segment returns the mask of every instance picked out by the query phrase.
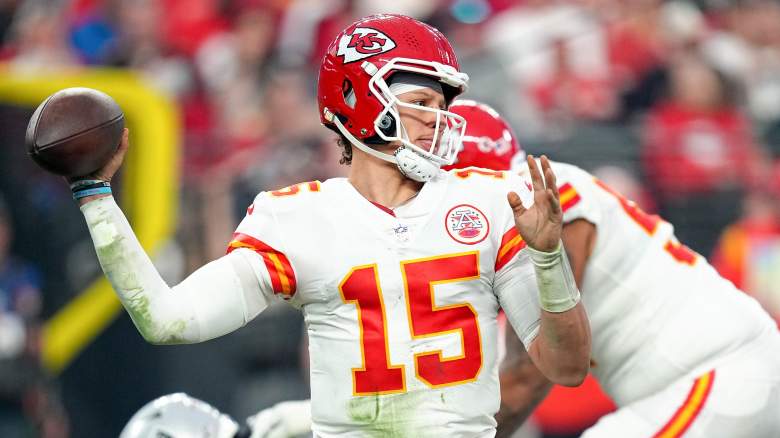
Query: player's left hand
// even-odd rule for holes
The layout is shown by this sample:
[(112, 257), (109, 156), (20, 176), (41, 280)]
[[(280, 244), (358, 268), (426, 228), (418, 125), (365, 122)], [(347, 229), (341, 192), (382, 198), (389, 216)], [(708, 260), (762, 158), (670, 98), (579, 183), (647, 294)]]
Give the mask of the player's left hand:
[(528, 246), (539, 251), (551, 252), (557, 249), (561, 238), (563, 217), (559, 199), (555, 175), (546, 156), (541, 156), (542, 171), (540, 172), (536, 161), (532, 155), (528, 155), (526, 159), (531, 177), (534, 194), (534, 203), (528, 210), (524, 207), (518, 194), (511, 191), (507, 196), (509, 204), (513, 211), (517, 230)]
[(263, 410), (252, 416), (247, 419), (247, 424), (250, 426), (251, 432), (250, 438), (293, 438), (311, 431), (311, 409), (309, 400), (303, 400), (301, 401), (289, 401), (281, 402), (269, 408)]

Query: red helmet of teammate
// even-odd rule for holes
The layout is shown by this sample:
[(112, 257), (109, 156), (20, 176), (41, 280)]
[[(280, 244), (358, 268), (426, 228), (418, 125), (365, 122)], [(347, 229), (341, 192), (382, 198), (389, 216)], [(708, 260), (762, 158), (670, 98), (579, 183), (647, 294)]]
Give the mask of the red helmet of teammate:
[(461, 99), (453, 102), (449, 109), (453, 113), (463, 116), (467, 123), (461, 146), (454, 165), (444, 167), (445, 170), (469, 167), (477, 167), (495, 170), (509, 170), (514, 168), (525, 160), (525, 153), (519, 144), (512, 128), (494, 109), (487, 105), (470, 100)]
[[(451, 45), (439, 30), (406, 16), (389, 14), (381, 14), (364, 18), (350, 25), (332, 42), (322, 61), (318, 83), (318, 103), (322, 123), (347, 138), (352, 144), (365, 152), (391, 162), (396, 162), (403, 173), (414, 179), (430, 179), (441, 165), (451, 164), (465, 126), (462, 117), (447, 111), (400, 102), (390, 90), (388, 83), (394, 74), (402, 72), (425, 76), (441, 84), (442, 91), (448, 104), (466, 89), (468, 76), (459, 71), (459, 65)], [(435, 137), (430, 148), (422, 149), (409, 140), (398, 113), (399, 107), (408, 107), (436, 113)], [(395, 156), (379, 152), (365, 144), (384, 144), (398, 140), (402, 146), (395, 152)], [(425, 168), (424, 175), (418, 175), (412, 171), (418, 167)]]

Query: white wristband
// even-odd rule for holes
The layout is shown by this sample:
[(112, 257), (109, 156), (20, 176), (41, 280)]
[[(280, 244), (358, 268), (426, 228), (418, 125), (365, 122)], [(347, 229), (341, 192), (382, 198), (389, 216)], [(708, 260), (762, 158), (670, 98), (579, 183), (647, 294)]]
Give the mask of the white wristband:
[(535, 268), (541, 308), (548, 312), (557, 313), (565, 312), (576, 306), (580, 299), (580, 293), (578, 289), (563, 246), (560, 242), (558, 248), (551, 252), (544, 252), (536, 250), (528, 246), (531, 260)]

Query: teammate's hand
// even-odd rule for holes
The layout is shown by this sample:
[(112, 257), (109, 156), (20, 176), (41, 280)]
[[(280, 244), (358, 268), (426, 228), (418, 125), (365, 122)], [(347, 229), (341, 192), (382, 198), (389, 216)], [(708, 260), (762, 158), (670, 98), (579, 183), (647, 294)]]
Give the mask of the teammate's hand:
[(120, 144), (114, 154), (104, 166), (91, 174), (72, 178), (69, 178), (69, 182), (86, 179), (95, 179), (110, 182), (112, 178), (122, 165), (126, 153), (129, 147), (129, 130), (124, 128)]
[(291, 401), (281, 402), (271, 407), (261, 411), (247, 419), (247, 423), (252, 431), (250, 438), (290, 438), (311, 432), (311, 409), (310, 400), (303, 400), (301, 401)]
[(507, 197), (514, 214), (515, 222), (519, 234), (530, 247), (539, 251), (551, 252), (557, 249), (561, 238), (563, 217), (554, 173), (546, 156), (541, 155), (542, 173), (538, 167), (536, 161), (532, 155), (528, 155), (526, 159), (531, 177), (534, 194), (534, 203), (528, 210), (523, 206), (520, 197), (514, 192), (510, 192)]

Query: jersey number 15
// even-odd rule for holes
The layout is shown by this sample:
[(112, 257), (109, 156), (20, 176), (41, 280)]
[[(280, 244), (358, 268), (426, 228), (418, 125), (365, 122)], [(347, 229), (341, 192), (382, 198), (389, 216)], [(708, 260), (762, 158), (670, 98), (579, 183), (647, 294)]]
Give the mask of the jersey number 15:
[[(436, 306), (432, 287), (437, 284), (470, 280), (479, 278), (479, 257), (477, 251), (401, 262), (401, 270), (403, 275), (408, 318), (412, 339), (417, 339), (451, 333), (459, 333), (462, 343), (462, 355), (444, 358), (441, 350), (418, 353), (413, 357), (416, 377), (433, 388), (470, 382), (476, 379), (482, 367), (481, 339), (476, 310), (468, 303)], [(405, 369), (404, 364), (394, 365), (390, 363), (387, 332), (387, 321), (376, 264), (354, 267), (340, 283), (339, 288), (343, 300), (357, 307), (362, 363), (361, 367), (352, 369), (354, 395), (368, 395), (406, 392)]]

